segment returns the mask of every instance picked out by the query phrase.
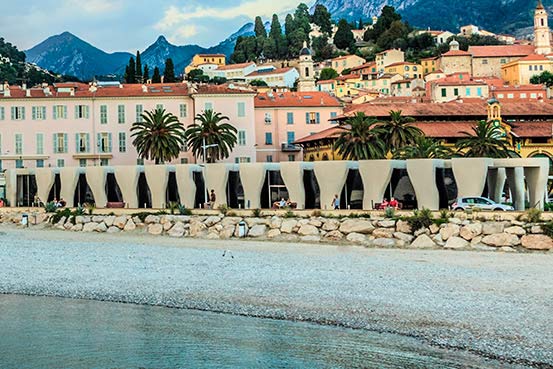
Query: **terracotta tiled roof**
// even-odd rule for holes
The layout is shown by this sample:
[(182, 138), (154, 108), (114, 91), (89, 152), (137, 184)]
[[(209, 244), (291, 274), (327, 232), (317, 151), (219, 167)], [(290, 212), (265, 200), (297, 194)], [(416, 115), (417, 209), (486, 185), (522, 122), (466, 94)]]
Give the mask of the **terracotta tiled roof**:
[(199, 57), (225, 57), (226, 59), (226, 55), (222, 54), (198, 54)]
[(367, 62), (369, 63), (365, 63), (359, 66), (353, 67), (349, 70), (354, 71), (361, 70), (366, 68), (375, 67), (376, 67), (376, 63), (374, 62)]
[(252, 65), (255, 65), (255, 63), (251, 62), (247, 62), (249, 63), (231, 64), (220, 66), (216, 69), (219, 70), (227, 70), (242, 69), (248, 67)]
[(436, 80), (438, 81), (433, 81), (430, 83), (440, 86), (465, 86), (469, 85), (471, 86), (476, 85), (485, 86), (487, 85), (484, 81), (480, 80), (460, 80), (452, 81), (448, 80), (444, 81)]
[(335, 80), (343, 81), (351, 79), (360, 79), (360, 76), (356, 74), (349, 74), (347, 75), (343, 75), (336, 78)]
[(246, 77), (264, 76), (269, 75), (273, 75), (284, 74), (289, 72), (295, 68), (288, 67), (286, 68), (278, 68), (273, 70), (261, 71), (256, 71), (251, 73)]
[(343, 128), (339, 126), (335, 126), (337, 127), (332, 127), (324, 130), (305, 137), (299, 139), (294, 142), (296, 144), (303, 144), (307, 143), (321, 140), (326, 139), (338, 137), (343, 130)]
[(231, 88), (232, 84), (224, 84), (220, 85), (200, 85), (196, 90), (195, 95), (200, 95), (221, 94), (255, 94), (256, 92), (251, 89), (243, 87), (232, 87)]
[(520, 57), (529, 55), (535, 53), (535, 47), (531, 45), (489, 45), (487, 46), (470, 46), (468, 51), (472, 56), (477, 58), (482, 57)]
[(521, 61), (549, 61), (549, 59), (543, 55), (539, 54), (531, 54), (527, 56), (520, 59), (518, 60)]
[(405, 65), (417, 65), (416, 63), (408, 62), (397, 62), (386, 66), (386, 68), (398, 66)]
[(529, 85), (515, 85), (517, 86), (506, 85), (496, 86), (494, 90), (496, 93), (499, 92), (523, 91), (542, 91), (546, 90), (546, 86), (542, 84), (536, 84), (538, 85), (531, 84)]
[(331, 59), (331, 61), (338, 61), (354, 57), (356, 57), (356, 55), (344, 55), (346, 56), (342, 56)]
[(282, 93), (272, 93), (272, 97), (265, 93), (257, 95), (255, 99), (255, 108), (272, 107), (341, 107), (340, 101), (336, 98), (324, 92), (284, 92)]
[(319, 80), (321, 81), (317, 81), (318, 86), (319, 85), (326, 84), (330, 84), (335, 82), (335, 80)]
[(442, 53), (442, 57), (459, 56), (468, 56), (472, 55), (468, 52), (460, 50), (451, 50), (447, 52), (443, 54)]

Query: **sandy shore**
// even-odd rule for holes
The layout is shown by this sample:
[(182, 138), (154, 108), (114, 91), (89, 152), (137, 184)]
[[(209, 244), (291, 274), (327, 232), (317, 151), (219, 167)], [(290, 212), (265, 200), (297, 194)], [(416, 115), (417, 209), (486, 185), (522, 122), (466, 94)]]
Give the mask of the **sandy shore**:
[(16, 229), (2, 226), (0, 240), (0, 293), (12, 293), (93, 299), (188, 308), (282, 319), (311, 321), (413, 336), (435, 345), (465, 350), (508, 362), (537, 367), (553, 367), (553, 281), (551, 277), (553, 254), (515, 254), (439, 251), (366, 249), (358, 247), (285, 244), (233, 241), (211, 241), (122, 235), (90, 234)]

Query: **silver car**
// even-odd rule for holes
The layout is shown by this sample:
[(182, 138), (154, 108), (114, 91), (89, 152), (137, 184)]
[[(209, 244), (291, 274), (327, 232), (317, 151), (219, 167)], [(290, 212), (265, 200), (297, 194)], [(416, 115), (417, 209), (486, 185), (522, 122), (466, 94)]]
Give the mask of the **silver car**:
[(512, 211), (515, 209), (509, 205), (501, 204), (497, 203), (490, 199), (483, 197), (462, 197), (457, 199), (457, 201), (452, 204), (451, 208), (454, 210), (465, 210), (467, 209), (478, 208), (482, 210), (497, 211)]

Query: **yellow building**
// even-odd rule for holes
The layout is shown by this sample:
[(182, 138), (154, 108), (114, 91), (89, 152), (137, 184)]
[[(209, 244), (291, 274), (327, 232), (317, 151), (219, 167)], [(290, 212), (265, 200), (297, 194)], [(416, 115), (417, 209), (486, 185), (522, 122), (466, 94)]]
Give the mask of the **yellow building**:
[(533, 76), (541, 74), (545, 71), (552, 72), (553, 70), (553, 61), (542, 55), (533, 54), (526, 57), (506, 64), (502, 66), (502, 79), (512, 86), (530, 84), (530, 80)]
[(423, 78), (423, 68), (421, 64), (419, 64), (408, 62), (397, 62), (399, 63), (394, 63), (387, 66), (384, 69), (386, 74), (397, 74), (402, 76), (407, 79)]
[(334, 95), (339, 98), (342, 98), (346, 96), (355, 96), (359, 94), (359, 89), (362, 88), (362, 84), (361, 75), (351, 74), (339, 77), (334, 80)]
[(331, 67), (335, 70), (340, 74), (345, 70), (354, 68), (362, 65), (366, 63), (366, 60), (356, 55), (346, 55), (335, 58), (331, 60)]
[(193, 58), (191, 62), (185, 69), (185, 74), (188, 74), (191, 70), (198, 69), (201, 65), (205, 65), (209, 64), (218, 66), (222, 66), (226, 65), (226, 56), (223, 54), (196, 54)]
[(404, 52), (398, 49), (390, 49), (376, 54), (375, 60), (378, 72), (383, 73), (386, 67), (392, 64), (396, 63), (405, 62), (404, 56)]
[(438, 58), (436, 57), (431, 57), (433, 58), (429, 58), (421, 59), (421, 63), (423, 75), (426, 76), (426, 75), (436, 71), (437, 69), (438, 71)]

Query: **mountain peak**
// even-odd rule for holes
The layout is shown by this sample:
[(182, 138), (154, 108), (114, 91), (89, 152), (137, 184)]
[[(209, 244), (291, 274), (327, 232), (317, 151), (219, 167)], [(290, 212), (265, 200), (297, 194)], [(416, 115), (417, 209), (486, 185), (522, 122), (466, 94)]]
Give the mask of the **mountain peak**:
[(164, 35), (160, 35), (157, 39), (155, 43), (156, 44), (170, 44)]

